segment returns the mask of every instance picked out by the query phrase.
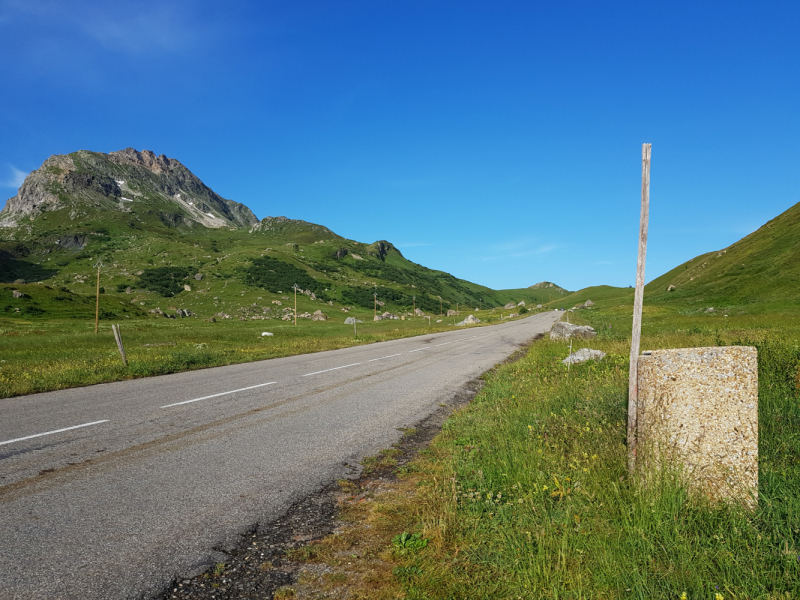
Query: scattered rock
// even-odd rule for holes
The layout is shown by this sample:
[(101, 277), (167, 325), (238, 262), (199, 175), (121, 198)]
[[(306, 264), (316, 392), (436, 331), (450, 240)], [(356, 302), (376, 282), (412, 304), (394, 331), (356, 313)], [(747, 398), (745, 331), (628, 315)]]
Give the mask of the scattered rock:
[(313, 293), (309, 290), (304, 290), (302, 293), (308, 296), (311, 296), (312, 294)]
[(164, 314), (163, 311), (159, 308), (155, 308), (149, 310), (150, 313), (155, 314), (163, 315)]
[(572, 338), (590, 339), (596, 336), (595, 330), (589, 326), (579, 326), (564, 322), (555, 323), (550, 332), (550, 338), (555, 340), (560, 339), (564, 340)]
[(450, 317), (453, 316), (457, 316), (458, 313), (455, 310), (449, 309), (447, 312), (446, 316)]
[(472, 315), (470, 315), (467, 317), (462, 321), (456, 324), (459, 325), (467, 325), (476, 324), (481, 322), (480, 319), (479, 319)]
[(705, 310), (705, 313), (710, 313), (714, 312), (715, 309), (712, 307), (710, 307)]
[(191, 290), (191, 286), (185, 283), (183, 287), (185, 291), (190, 292)]
[(312, 300), (316, 300), (317, 299), (316, 295), (312, 292), (310, 296), (311, 301)]
[(436, 319), (438, 320), (435, 322), (440, 323), (442, 322), (442, 319)]
[(374, 321), (379, 321), (383, 320), (383, 316), (381, 315), (374, 315)]
[(343, 312), (347, 313), (349, 312), (349, 308), (345, 307), (342, 307), (340, 310)]
[(676, 286), (674, 285), (670, 285), (667, 289), (666, 291), (669, 292), (671, 292), (675, 290), (676, 288)]
[(542, 304), (538, 304), (537, 303), (536, 308), (542, 308)]
[(377, 306), (383, 307), (385, 306), (385, 302), (378, 300), (376, 302)]
[(349, 317), (345, 319), (344, 323), (348, 325), (358, 323), (363, 323), (363, 321), (362, 320), (358, 320), (353, 317)]
[(588, 300), (582, 305), (586, 308), (590, 308), (589, 307), (595, 306), (595, 303), (590, 300)]
[(385, 312), (381, 315), (383, 319), (386, 319), (399, 320), (400, 317), (392, 313), (388, 312)]
[(24, 293), (17, 290), (12, 290), (12, 294), (13, 298), (25, 298), (26, 296)]
[(577, 364), (591, 360), (602, 360), (607, 354), (599, 350), (586, 348), (582, 348), (571, 354), (561, 362), (566, 365), (573, 364)]
[(360, 255), (353, 253), (350, 255), (356, 260), (365, 260)]
[(262, 332), (262, 337), (271, 337), (275, 335), (271, 332)]
[(511, 318), (519, 316), (518, 313), (511, 313), (505, 318)]
[(526, 306), (526, 303), (524, 301), (521, 301), (515, 306), (520, 307)]
[(322, 312), (321, 310), (318, 310), (313, 313), (312, 318), (311, 316), (312, 321), (325, 321), (328, 319), (327, 315)]
[(512, 302), (510, 302), (503, 306), (504, 309), (512, 309), (516, 307), (517, 306), (516, 303)]
[(202, 281), (204, 277), (203, 274), (199, 273), (198, 273), (194, 275), (194, 279), (198, 281)]
[(296, 315), (298, 316), (296, 317), (301, 318), (311, 319), (312, 317), (311, 313), (305, 312), (301, 314)]
[(273, 300), (272, 303), (273, 304), (280, 306), (282, 306), (282, 302), (278, 300)]
[(206, 320), (209, 322), (214, 323), (216, 322), (216, 318), (215, 317), (211, 317)]
[(414, 312), (415, 316), (425, 316), (425, 314), (421, 309), (417, 308), (416, 308)]
[(177, 315), (182, 318), (185, 317), (189, 317), (193, 315), (194, 314), (190, 311), (186, 309), (182, 309), (178, 308), (176, 311)]

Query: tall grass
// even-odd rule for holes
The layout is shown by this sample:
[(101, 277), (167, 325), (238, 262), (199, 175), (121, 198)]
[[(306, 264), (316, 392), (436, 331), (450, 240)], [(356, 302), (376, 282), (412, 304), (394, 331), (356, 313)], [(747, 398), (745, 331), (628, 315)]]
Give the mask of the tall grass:
[(665, 474), (655, 485), (644, 487), (629, 478), (626, 467), (627, 342), (605, 335), (590, 344), (609, 353), (605, 360), (572, 367), (569, 377), (560, 361), (567, 354), (564, 343), (545, 341), (537, 343), (526, 357), (487, 376), (487, 386), (470, 406), (450, 419), (434, 445), (432, 457), (422, 461), (423, 475), (415, 511), (418, 528), (432, 543), (401, 565), (407, 598), (605, 598), (678, 599), (685, 592), (688, 598), (800, 598), (800, 412), (796, 379), (800, 355), (799, 347), (773, 334), (757, 332), (751, 341), (731, 332), (712, 331), (707, 334), (666, 333), (646, 339), (649, 347), (683, 347), (706, 344), (709, 336), (728, 343), (754, 343), (759, 350), (760, 503), (753, 513), (737, 505), (711, 504), (703, 497), (688, 493), (679, 479)]

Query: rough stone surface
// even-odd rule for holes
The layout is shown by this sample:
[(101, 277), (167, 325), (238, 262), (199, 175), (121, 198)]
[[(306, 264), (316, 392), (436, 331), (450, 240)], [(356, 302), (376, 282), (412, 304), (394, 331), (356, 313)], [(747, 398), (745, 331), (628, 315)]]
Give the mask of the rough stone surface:
[(24, 293), (17, 290), (12, 290), (12, 294), (13, 298), (17, 298), (17, 299), (26, 297)]
[(198, 281), (202, 281), (204, 277), (203, 274), (199, 273), (198, 273), (194, 275), (194, 279)]
[(318, 310), (313, 313), (312, 318), (311, 316), (312, 321), (325, 321), (328, 319), (327, 315), (320, 310)]
[(738, 499), (751, 506), (758, 502), (758, 374), (756, 349), (752, 347), (734, 346), (662, 350), (656, 350), (638, 359), (638, 463), (642, 469), (652, 470), (668, 460), (683, 465), (691, 487), (704, 493), (713, 499)]
[(517, 304), (513, 302), (510, 302), (503, 306), (504, 309), (512, 309), (516, 308)]
[(570, 354), (567, 358), (562, 361), (562, 364), (568, 365), (571, 364), (577, 364), (585, 362), (589, 360), (601, 360), (606, 356), (605, 352), (598, 350), (586, 348), (582, 348)]
[(455, 310), (449, 309), (447, 312), (446, 316), (450, 317), (453, 316), (457, 316), (458, 313)]
[(363, 321), (361, 320), (356, 319), (353, 317), (349, 317), (345, 319), (344, 323), (348, 325), (353, 324), (359, 323), (363, 323)]
[(550, 338), (556, 340), (564, 340), (572, 338), (589, 339), (594, 338), (596, 334), (595, 330), (589, 326), (579, 326), (565, 322), (557, 322), (550, 331)]
[(478, 318), (472, 315), (470, 315), (467, 317), (462, 321), (456, 324), (459, 325), (465, 325), (476, 324), (481, 322)]
[(262, 332), (262, 337), (271, 337), (275, 335), (271, 332)]
[(517, 307), (522, 307), (526, 306), (526, 303), (523, 301), (519, 301), (521, 302), (517, 303)]
[(414, 310), (415, 316), (425, 316), (425, 314), (421, 309), (417, 308)]

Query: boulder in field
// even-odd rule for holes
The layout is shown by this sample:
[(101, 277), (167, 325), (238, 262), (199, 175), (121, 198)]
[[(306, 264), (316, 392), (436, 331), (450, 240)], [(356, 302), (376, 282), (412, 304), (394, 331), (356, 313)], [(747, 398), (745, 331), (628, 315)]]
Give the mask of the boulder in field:
[(589, 326), (579, 326), (564, 322), (555, 323), (550, 332), (550, 339), (559, 340), (566, 340), (571, 338), (590, 339), (596, 336), (595, 330)]
[(573, 364), (577, 364), (591, 360), (602, 360), (607, 354), (599, 350), (583, 348), (574, 352), (561, 362), (566, 365)]
[(462, 321), (456, 324), (459, 325), (467, 325), (476, 324), (481, 322), (480, 319), (479, 319), (472, 315), (470, 315), (467, 317)]

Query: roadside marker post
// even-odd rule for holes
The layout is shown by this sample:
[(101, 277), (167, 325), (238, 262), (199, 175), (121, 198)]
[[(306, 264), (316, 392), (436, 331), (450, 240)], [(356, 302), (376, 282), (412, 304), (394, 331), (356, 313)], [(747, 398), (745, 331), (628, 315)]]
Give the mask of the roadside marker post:
[(638, 380), (638, 358), (640, 350), (641, 326), (646, 255), (649, 218), (649, 201), (651, 146), (650, 142), (642, 145), (642, 176), (640, 226), (638, 251), (636, 285), (634, 303), (630, 357), (627, 435), (628, 455), (628, 464), (629, 472), (633, 473), (636, 466)]
[(97, 274), (96, 297), (96, 316), (95, 331), (95, 335), (98, 335), (99, 325), (99, 305), (100, 283), (100, 268), (104, 265), (99, 258), (95, 265), (97, 268)]

